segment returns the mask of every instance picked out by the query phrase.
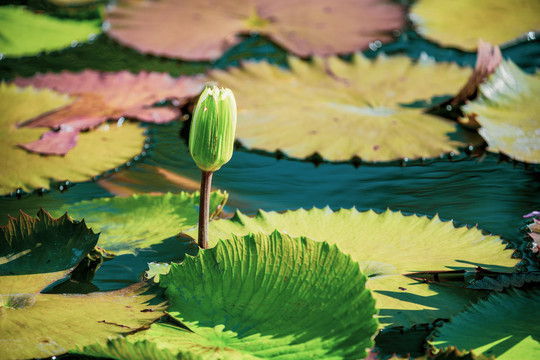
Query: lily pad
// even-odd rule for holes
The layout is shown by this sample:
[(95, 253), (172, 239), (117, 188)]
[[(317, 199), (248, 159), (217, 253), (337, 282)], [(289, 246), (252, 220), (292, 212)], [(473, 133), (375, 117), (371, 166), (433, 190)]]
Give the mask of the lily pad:
[(540, 20), (538, 16), (540, 12), (540, 2), (525, 0), (479, 0), (472, 2), (465, 0), (446, 1), (442, 0), (419, 0), (412, 5), (410, 18), (416, 26), (419, 33), (429, 39), (437, 42), (444, 46), (455, 47), (470, 51), (475, 50), (479, 38), (496, 45), (507, 43), (519, 36), (531, 31), (540, 30)]
[(479, 133), (487, 142), (489, 151), (502, 153), (517, 160), (536, 164), (540, 162), (540, 100), (537, 95), (540, 91), (540, 76), (524, 74), (511, 60), (503, 61), (486, 83), (480, 85), (478, 98), (463, 107), (463, 111), (469, 118), (473, 118), (481, 126)]
[(109, 35), (120, 42), (143, 52), (162, 56), (182, 58), (188, 60), (207, 60), (219, 58), (223, 53), (240, 41), (239, 34), (259, 33), (265, 35), (294, 54), (301, 56), (344, 54), (366, 49), (370, 43), (377, 41), (381, 43), (393, 41), (392, 31), (401, 29), (405, 23), (405, 8), (401, 5), (390, 2), (376, 2), (369, 0), (336, 0), (331, 3), (323, 0), (310, 0), (298, 2), (292, 4), (286, 0), (251, 0), (240, 2), (235, 1), (187, 0), (164, 0), (157, 2), (144, 2), (133, 0), (125, 0), (119, 2), (117, 7), (111, 9), (105, 17), (110, 24)]
[(406, 56), (381, 56), (371, 61), (358, 53), (350, 63), (336, 57), (326, 58), (315, 58), (312, 63), (292, 57), (288, 60), (291, 70), (285, 70), (265, 62), (246, 62), (242, 68), (233, 68), (226, 71), (215, 70), (210, 73), (211, 78), (221, 85), (232, 89), (236, 97), (238, 108), (237, 139), (247, 148), (275, 152), (279, 150), (289, 157), (302, 159), (317, 154), (329, 161), (347, 161), (357, 156), (364, 161), (389, 161), (403, 159), (433, 158), (448, 153), (459, 153), (459, 149), (470, 143), (480, 143), (482, 139), (463, 132), (455, 122), (425, 113), (425, 109), (409, 106), (420, 100), (429, 100), (436, 96), (456, 94), (471, 74), (471, 69), (448, 63), (436, 63), (423, 57), (416, 63)]
[[(72, 95), (76, 98), (73, 103), (51, 112), (39, 115), (24, 124), (29, 127), (49, 127), (55, 130), (47, 133), (39, 140), (24, 145), (29, 150), (45, 154), (66, 154), (78, 142), (74, 138), (80, 130), (91, 129), (109, 119), (118, 119), (123, 117), (134, 118), (145, 122), (160, 123), (170, 122), (180, 115), (179, 107), (187, 103), (189, 99), (197, 95), (203, 90), (204, 78), (200, 76), (173, 78), (169, 74), (144, 71), (136, 74), (126, 71), (114, 73), (102, 73), (92, 70), (86, 70), (80, 73), (63, 72), (58, 74), (49, 73), (45, 74), (39, 74), (31, 78), (15, 78), (15, 83), (20, 86), (26, 86), (31, 85), (36, 88), (45, 88)], [(154, 104), (166, 100), (171, 101), (176, 106), (166, 106), (153, 107)]]
[(48, 51), (59, 50), (94, 38), (96, 35), (101, 33), (101, 20), (73, 20), (56, 18), (42, 14), (37, 14), (20, 6), (2, 6), (0, 9), (0, 52), (5, 57), (32, 56), (44, 51)]
[(18, 294), (0, 294), (0, 314), (2, 321), (2, 330), (0, 334), (0, 359), (43, 358), (62, 354), (78, 345), (82, 346), (106, 340), (111, 337), (133, 333), (144, 329), (164, 314), (162, 300), (144, 283), (138, 283), (122, 290), (84, 295)]
[(194, 355), (188, 352), (180, 351), (176, 354), (166, 349), (159, 349), (155, 343), (146, 340), (135, 342), (130, 341), (125, 337), (113, 339), (109, 339), (106, 344), (96, 344), (85, 346), (83, 349), (73, 350), (69, 353), (78, 354), (83, 354), (89, 356), (119, 360), (134, 360), (138, 359), (165, 360), (202, 360), (202, 357)]
[(36, 90), (32, 87), (20, 88), (15, 85), (0, 83), (0, 95), (3, 100), (0, 104), (0, 136), (2, 140), (0, 148), (3, 155), (0, 159), (0, 168), (4, 170), (0, 183), (0, 193), (4, 194), (14, 191), (18, 188), (29, 191), (39, 188), (51, 189), (51, 182), (68, 180), (72, 182), (85, 181), (110, 169), (120, 166), (141, 152), (144, 142), (143, 129), (136, 124), (129, 122), (108, 125), (104, 124), (93, 131), (79, 134), (78, 146), (63, 157), (55, 156), (44, 157), (37, 154), (30, 153), (16, 145), (38, 139), (45, 130), (41, 129), (16, 126), (32, 117), (37, 116), (47, 111), (51, 111), (71, 101), (67, 96), (58, 94), (50, 90)]
[(343, 359), (365, 357), (367, 348), (373, 346), (373, 338), (377, 330), (375, 302), (370, 291), (365, 288), (366, 279), (357, 263), (339, 251), (337, 247), (303, 238), (296, 239), (276, 231), (270, 235), (252, 234), (219, 242), (214, 248), (200, 251), (196, 257), (189, 257), (181, 264), (172, 264), (170, 272), (159, 279), (160, 286), (165, 287), (170, 304), (167, 312), (190, 330), (167, 324), (154, 324), (148, 332), (130, 337), (134, 340), (147, 339), (170, 351), (186, 350), (204, 358), (241, 359), (279, 358), (284, 359), (313, 358)]
[(444, 349), (452, 345), (463, 350), (471, 350), (475, 353), (490, 356), (494, 355), (498, 360), (512, 359), (535, 360), (540, 352), (540, 325), (532, 313), (536, 309), (540, 300), (540, 289), (533, 289), (526, 291), (512, 289), (505, 293), (493, 293), (487, 300), (479, 302), (460, 314), (451, 318), (450, 322), (435, 330), (429, 342), (435, 350)]
[[(418, 282), (402, 275), (410, 272), (462, 269), (473, 271), (478, 266), (491, 271), (512, 272), (519, 259), (512, 259), (512, 250), (506, 250), (501, 237), (483, 234), (478, 228), (456, 227), (450, 222), (441, 221), (436, 215), (433, 219), (415, 215), (406, 216), (398, 212), (386, 211), (380, 214), (373, 211), (359, 212), (355, 209), (344, 209), (334, 212), (328, 208), (314, 209), (290, 211), (283, 213), (259, 211), (255, 217), (249, 217), (239, 212), (230, 220), (221, 219), (212, 221), (209, 226), (210, 246), (214, 246), (219, 239), (229, 239), (236, 235), (244, 235), (251, 232), (270, 234), (274, 229), (294, 237), (303, 236), (337, 245), (341, 251), (352, 256), (353, 260), (359, 262), (363, 272), (369, 277), (368, 287), (373, 289), (380, 313), (379, 321), (384, 327), (397, 326), (409, 327), (415, 324), (430, 323), (439, 318), (447, 318), (462, 311), (466, 306), (484, 296), (484, 292), (469, 289), (453, 288), (442, 285)], [(196, 239), (197, 229), (191, 229), (185, 233)]]
[(4, 294), (7, 290), (11, 293), (28, 292), (39, 292), (51, 283), (68, 275), (87, 255), (95, 247), (99, 236), (86, 227), (84, 222), (72, 222), (66, 214), (57, 219), (53, 218), (49, 213), (41, 209), (35, 219), (21, 211), (17, 218), (10, 217), (6, 226), (0, 226), (0, 288)]
[[(198, 222), (199, 192), (191, 194), (182, 192), (178, 194), (169, 193), (162, 195), (134, 195), (125, 198), (119, 197), (101, 198), (88, 201), (83, 201), (63, 207), (52, 213), (61, 213), (69, 209), (69, 215), (78, 218), (84, 218), (87, 224), (96, 232), (101, 232), (100, 236), (99, 245), (119, 255), (126, 254), (137, 254), (137, 249), (149, 247), (177, 234), (183, 230), (195, 226)], [(219, 215), (229, 195), (219, 191), (211, 192), (210, 201), (210, 214), (211, 218)]]

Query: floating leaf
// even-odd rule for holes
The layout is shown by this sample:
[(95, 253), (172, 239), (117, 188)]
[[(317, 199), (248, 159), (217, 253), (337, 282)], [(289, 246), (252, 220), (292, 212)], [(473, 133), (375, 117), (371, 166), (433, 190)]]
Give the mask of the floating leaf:
[(119, 166), (140, 153), (144, 143), (143, 130), (138, 125), (127, 122), (116, 125), (105, 124), (90, 132), (79, 134), (78, 146), (63, 157), (53, 156), (44, 157), (37, 154), (31, 154), (16, 145), (34, 140), (43, 133), (43, 129), (28, 128), (16, 126), (29, 118), (55, 109), (69, 101), (67, 97), (59, 95), (49, 90), (41, 90), (37, 91), (31, 87), (21, 89), (14, 85), (8, 85), (0, 83), (0, 96), (3, 100), (0, 104), (0, 136), (2, 140), (0, 150), (3, 155), (0, 159), (0, 168), (4, 170), (0, 183), (0, 193), (4, 194), (14, 191), (18, 188), (28, 191), (38, 188), (50, 189), (51, 181), (61, 181), (68, 180), (72, 182), (85, 181), (108, 170)]
[(14, 57), (23, 56), (31, 56), (36, 55), (42, 51), (48, 51), (59, 50), (91, 39), (101, 32), (101, 20), (75, 20), (54, 18), (43, 14), (37, 14), (22, 7), (18, 6), (2, 6), (0, 9), (0, 52), (5, 56)]
[(450, 322), (435, 330), (429, 342), (435, 349), (444, 349), (452, 345), (463, 350), (470, 350), (478, 354), (482, 353), (487, 356), (495, 356), (497, 360), (513, 359), (536, 360), (540, 351), (540, 325), (533, 314), (540, 300), (540, 289), (525, 291), (512, 289), (505, 293), (493, 293), (487, 300), (479, 302), (464, 312), (451, 318)]
[(478, 98), (463, 107), (463, 111), (469, 118), (473, 118), (481, 127), (478, 132), (487, 142), (489, 151), (503, 153), (517, 160), (536, 164), (540, 162), (540, 117), (539, 113), (540, 103), (538, 96), (540, 92), (540, 76), (524, 74), (511, 60), (503, 61), (486, 83), (480, 85)]
[(0, 294), (0, 314), (2, 323), (0, 355), (1, 359), (43, 358), (65, 353), (76, 345), (83, 346), (102, 341), (106, 341), (108, 337), (129, 334), (146, 328), (153, 322), (164, 314), (160, 298), (144, 283), (138, 283), (122, 290), (84, 295), (18, 294)]
[(532, 283), (540, 283), (540, 273), (536, 272), (528, 272), (526, 273), (501, 274), (494, 277), (486, 276), (479, 280), (475, 281), (467, 287), (473, 289), (485, 289), (489, 290), (502, 291), (506, 288), (511, 287), (521, 287), (527, 284)]
[[(263, 232), (268, 234), (275, 230), (286, 233), (293, 237), (302, 236), (334, 244), (360, 264), (364, 273), (369, 276), (368, 287), (373, 288), (378, 307), (381, 311), (379, 320), (383, 326), (402, 326), (409, 327), (415, 324), (429, 323), (439, 318), (446, 318), (463, 310), (466, 306), (482, 297), (483, 293), (472, 290), (447, 287), (442, 285), (421, 283), (400, 275), (418, 271), (464, 269), (472, 271), (478, 266), (491, 271), (511, 272), (519, 260), (511, 258), (512, 250), (506, 250), (501, 238), (497, 236), (485, 235), (478, 228), (456, 227), (450, 222), (443, 222), (437, 216), (432, 219), (422, 216), (405, 216), (398, 212), (386, 211), (380, 214), (373, 211), (359, 212), (354, 209), (333, 212), (329, 208), (321, 209), (314, 208), (310, 210), (299, 210), (282, 213), (260, 211), (252, 218), (237, 212), (231, 220), (213, 220), (209, 226), (210, 246), (214, 246), (218, 239), (232, 238), (231, 234), (240, 235)], [(197, 229), (190, 229), (185, 234), (197, 238)]]
[[(120, 197), (102, 198), (87, 201), (83, 201), (63, 207), (55, 212), (60, 213), (69, 209), (69, 215), (78, 218), (84, 218), (87, 224), (96, 232), (101, 232), (99, 245), (119, 255), (126, 254), (137, 254), (137, 249), (149, 247), (177, 234), (184, 229), (195, 226), (198, 222), (198, 215), (199, 193), (190, 194), (182, 192), (178, 194), (170, 193), (156, 196), (150, 195), (135, 195), (125, 198)], [(220, 213), (229, 195), (218, 191), (210, 194), (210, 216), (215, 217)]]
[(17, 218), (10, 217), (6, 226), (0, 226), (0, 289), (4, 294), (7, 290), (11, 293), (26, 292), (39, 292), (51, 283), (64, 277), (93, 249), (97, 242), (99, 236), (86, 227), (84, 222), (72, 222), (66, 214), (56, 220), (49, 213), (41, 209), (35, 219), (21, 211)]
[(365, 350), (373, 345), (372, 338), (377, 331), (376, 311), (370, 291), (365, 288), (366, 277), (351, 257), (343, 254), (334, 246), (304, 238), (295, 239), (275, 231), (269, 236), (261, 234), (238, 237), (220, 242), (215, 248), (200, 251), (197, 257), (187, 257), (182, 264), (172, 264), (170, 273), (160, 276), (160, 285), (166, 288), (166, 294), (171, 304), (167, 312), (191, 330), (167, 324), (154, 324), (149, 331), (131, 338), (135, 340), (146, 339), (174, 352), (180, 350), (189, 351), (204, 358), (244, 359), (271, 358), (294, 359), (307, 357), (332, 359), (363, 358), (367, 355)]
[[(66, 154), (77, 142), (74, 136), (81, 130), (94, 128), (108, 119), (116, 119), (124, 117), (133, 118), (147, 122), (160, 123), (169, 122), (177, 118), (180, 113), (178, 106), (184, 105), (190, 98), (199, 94), (203, 88), (203, 78), (199, 76), (174, 78), (165, 73), (147, 72), (143, 71), (135, 75), (127, 71), (123, 71), (115, 73), (102, 73), (92, 70), (86, 70), (80, 73), (73, 73), (65, 71), (59, 74), (39, 74), (31, 78), (16, 78), (15, 83), (20, 86), (32, 85), (36, 88), (45, 88), (72, 95), (77, 98), (73, 103), (55, 111), (40, 115), (25, 124), (30, 127), (48, 127), (61, 130), (47, 133), (39, 140), (24, 146), (29, 150), (45, 154)], [(176, 103), (177, 107), (152, 107), (155, 103), (166, 100)]]
[(135, 342), (130, 341), (124, 337), (108, 340), (106, 344), (95, 344), (86, 346), (82, 349), (74, 350), (69, 352), (76, 354), (83, 354), (87, 356), (120, 360), (134, 360), (138, 359), (165, 360), (198, 360), (203, 358), (187, 352), (179, 351), (175, 354), (167, 349), (159, 349), (155, 343), (146, 340)]
[(405, 22), (405, 10), (403, 6), (390, 2), (376, 2), (369, 0), (336, 0), (331, 3), (321, 0), (310, 0), (293, 3), (282, 0), (250, 0), (240, 3), (233, 1), (190, 1), (164, 0), (157, 2), (144, 2), (132, 0), (119, 1), (119, 5), (108, 12), (106, 19), (110, 24), (109, 35), (120, 42), (143, 52), (172, 57), (177, 57), (189, 60), (207, 60), (219, 58), (224, 52), (240, 41), (239, 34), (258, 33), (265, 35), (294, 54), (301, 56), (343, 54), (365, 49), (373, 42), (380, 44), (393, 40), (392, 31), (401, 29)]
[(350, 63), (335, 57), (326, 59), (316, 58), (310, 63), (294, 58), (289, 58), (290, 72), (264, 62), (246, 63), (241, 69), (234, 68), (227, 71), (213, 71), (210, 77), (234, 91), (238, 106), (237, 138), (245, 147), (273, 152), (280, 150), (286, 155), (296, 158), (306, 158), (316, 153), (329, 161), (347, 161), (356, 156), (366, 161), (387, 161), (409, 158), (436, 157), (449, 152), (459, 153), (459, 148), (480, 140), (467, 137), (454, 122), (424, 113), (423, 109), (404, 105), (438, 96), (457, 93), (471, 73), (470, 69), (447, 63), (436, 63), (422, 58), (415, 64), (407, 56), (381, 57), (371, 61), (357, 53)]
[(456, 47), (470, 51), (475, 50), (479, 38), (496, 45), (506, 43), (527, 32), (540, 29), (540, 20), (538, 16), (540, 12), (540, 2), (525, 0), (479, 0), (472, 2), (465, 0), (446, 1), (442, 0), (418, 0), (411, 6), (411, 20), (416, 24), (418, 33), (429, 39), (438, 42), (444, 46)]

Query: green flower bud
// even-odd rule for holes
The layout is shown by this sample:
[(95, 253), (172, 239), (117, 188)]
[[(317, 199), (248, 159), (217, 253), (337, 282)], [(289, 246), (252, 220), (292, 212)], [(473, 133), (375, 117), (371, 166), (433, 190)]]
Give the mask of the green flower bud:
[(213, 88), (206, 87), (200, 96), (192, 118), (189, 140), (189, 148), (191, 155), (200, 169), (204, 171), (216, 171), (229, 161), (233, 153), (237, 114), (235, 98), (231, 90), (214, 86)]

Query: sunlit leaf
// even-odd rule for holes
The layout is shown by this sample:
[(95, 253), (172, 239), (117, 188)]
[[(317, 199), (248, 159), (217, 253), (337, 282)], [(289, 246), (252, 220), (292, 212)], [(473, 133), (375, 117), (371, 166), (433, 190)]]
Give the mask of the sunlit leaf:
[(187, 257), (182, 264), (172, 264), (170, 273), (160, 276), (160, 285), (166, 288), (166, 295), (171, 303), (167, 312), (191, 330), (165, 324), (154, 324), (149, 331), (133, 336), (133, 340), (147, 339), (161, 347), (176, 352), (180, 350), (189, 351), (206, 359), (253, 359), (268, 358), (295, 359), (308, 357), (329, 359), (362, 358), (366, 356), (365, 350), (373, 345), (372, 338), (377, 331), (375, 301), (365, 286), (366, 279), (357, 263), (333, 246), (303, 238), (295, 239), (275, 231), (269, 236), (261, 234), (235, 238), (221, 242), (214, 248), (200, 251), (197, 257)]
[[(382, 326), (410, 326), (414, 324), (429, 323), (439, 318), (446, 318), (463, 310), (466, 306), (482, 297), (483, 293), (468, 289), (452, 288), (442, 285), (417, 282), (401, 275), (417, 271), (464, 269), (472, 271), (479, 265), (488, 270), (503, 272), (512, 272), (519, 259), (512, 259), (512, 250), (506, 250), (501, 237), (483, 234), (478, 228), (456, 227), (450, 222), (441, 221), (438, 217), (431, 219), (424, 216), (406, 216), (398, 212), (386, 211), (380, 214), (373, 211), (359, 212), (354, 209), (333, 212), (329, 208), (321, 209), (314, 208), (310, 210), (299, 210), (282, 213), (259, 211), (255, 217), (249, 217), (238, 212), (229, 220), (222, 219), (212, 221), (209, 228), (210, 246), (214, 246), (218, 240), (231, 238), (232, 234), (239, 235), (262, 232), (268, 234), (276, 229), (294, 237), (303, 236), (337, 245), (339, 249), (359, 262), (364, 273), (369, 276), (368, 287), (373, 287)], [(197, 238), (196, 228), (185, 232), (192, 237)]]
[(107, 340), (111, 336), (124, 335), (145, 329), (153, 322), (164, 314), (162, 300), (144, 283), (138, 283), (122, 290), (84, 295), (16, 294), (0, 293), (0, 315), (2, 327), (0, 334), (0, 359), (43, 358), (65, 353), (76, 345), (83, 346)]
[(43, 90), (37, 91), (30, 87), (22, 89), (12, 85), (1, 84), (0, 86), (0, 95), (3, 99), (0, 103), (0, 134), (1, 142), (0, 149), (3, 155), (0, 159), (0, 167), (3, 171), (0, 183), (0, 193), (5, 194), (21, 188), (25, 191), (30, 191), (37, 188), (49, 189), (52, 181), (61, 181), (68, 180), (72, 182), (85, 181), (110, 169), (121, 165), (141, 152), (144, 142), (143, 130), (135, 124), (126, 122), (121, 126), (105, 124), (90, 132), (79, 134), (78, 146), (65, 156), (52, 156), (44, 157), (37, 154), (32, 154), (17, 146), (19, 143), (35, 140), (43, 133), (43, 129), (20, 127), (16, 126), (31, 117), (36, 116), (48, 110), (52, 110), (69, 101), (67, 97), (63, 97), (49, 90)]
[(375, 42), (380, 45), (393, 40), (392, 31), (400, 29), (405, 23), (405, 10), (403, 6), (388, 1), (354, 0), (336, 0), (330, 3), (323, 0), (310, 0), (292, 3), (285, 0), (263, 0), (231, 1), (191, 0), (187, 1), (171, 0), (164, 0), (157, 2), (144, 2), (133, 0), (125, 0), (119, 2), (117, 7), (109, 11), (106, 18), (110, 23), (109, 35), (120, 42), (143, 52), (192, 60), (206, 60), (218, 58), (227, 50), (240, 41), (239, 34), (258, 33), (265, 35), (294, 54), (301, 56), (342, 54), (366, 49), (370, 43)]
[[(192, 97), (199, 94), (203, 88), (203, 78), (199, 76), (174, 78), (165, 73), (147, 72), (142, 72), (135, 74), (125, 71), (114, 73), (102, 73), (92, 70), (86, 70), (80, 73), (73, 73), (65, 71), (59, 74), (50, 73), (37, 75), (31, 78), (16, 78), (15, 83), (20, 86), (31, 85), (36, 88), (45, 88), (72, 95), (76, 98), (73, 103), (55, 111), (37, 116), (25, 125), (29, 127), (49, 127), (55, 129), (60, 128), (60, 131), (49, 132), (39, 140), (26, 145), (29, 150), (46, 154), (66, 154), (76, 143), (72, 136), (66, 138), (66, 133), (78, 134), (79, 130), (94, 128), (108, 119), (117, 119), (122, 117), (135, 118), (142, 121), (157, 123), (169, 122), (177, 118), (180, 113), (179, 106), (183, 105)], [(158, 107), (151, 106), (165, 100), (173, 102), (176, 106)]]
[(0, 52), (5, 56), (11, 57), (36, 55), (42, 51), (50, 51), (62, 49), (91, 39), (101, 32), (101, 20), (73, 20), (56, 18), (42, 14), (37, 14), (22, 7), (18, 6), (2, 6), (0, 9)]
[(540, 163), (540, 99), (538, 95), (540, 91), (540, 76), (524, 74), (512, 61), (508, 60), (501, 63), (489, 80), (480, 86), (478, 98), (463, 107), (463, 111), (468, 117), (472, 117), (481, 127), (478, 132), (487, 142), (489, 151), (502, 153), (517, 160), (532, 163)]
[(471, 138), (454, 122), (425, 113), (423, 108), (407, 106), (420, 100), (428, 101), (435, 96), (456, 94), (471, 74), (471, 69), (459, 67), (455, 64), (439, 63), (423, 58), (416, 63), (405, 56), (380, 56), (373, 61), (357, 54), (350, 63), (335, 57), (326, 59), (315, 58), (312, 63), (293, 58), (289, 58), (290, 72), (264, 62), (254, 63), (245, 63), (242, 68), (233, 68), (226, 71), (214, 71), (209, 75), (221, 85), (233, 89), (238, 105), (237, 138), (245, 147), (273, 152), (280, 150), (286, 155), (296, 158), (306, 158), (316, 153), (329, 161), (346, 161), (356, 156), (365, 161), (388, 161), (402, 159), (433, 158), (449, 152), (459, 153), (459, 148), (480, 140)]
[(535, 360), (540, 352), (540, 326), (535, 315), (540, 299), (540, 289), (534, 289), (525, 291), (513, 289), (505, 293), (493, 293), (487, 300), (479, 302), (460, 314), (451, 318), (450, 322), (435, 330), (433, 336), (429, 342), (435, 349), (444, 349), (451, 345), (463, 350), (471, 350), (475, 353), (493, 356), (498, 360), (512, 359)]
[(93, 249), (98, 240), (98, 235), (86, 227), (84, 222), (72, 222), (66, 214), (56, 220), (50, 214), (42, 209), (38, 213), (36, 219), (21, 211), (17, 218), (11, 217), (6, 226), (0, 226), (0, 292), (20, 293), (18, 292), (30, 293), (39, 292), (51, 283), (64, 277)]
[[(135, 195), (125, 198), (119, 197), (101, 198), (88, 201), (83, 201), (63, 207), (52, 213), (61, 213), (68, 210), (70, 216), (82, 219), (96, 232), (100, 232), (99, 245), (119, 255), (131, 253), (136, 255), (137, 249), (149, 247), (177, 234), (183, 230), (195, 226), (198, 222), (199, 193), (190, 194), (182, 192), (178, 194), (169, 193), (162, 195)], [(218, 191), (210, 194), (210, 218), (217, 216), (221, 211), (229, 195)]]
[(540, 29), (540, 2), (536, 1), (522, 0), (477, 0), (473, 2), (466, 0), (455, 0), (451, 1), (439, 0), (420, 0), (413, 3), (411, 10), (411, 18), (417, 27), (417, 31), (422, 35), (445, 46), (456, 47), (470, 51), (475, 50), (479, 38), (496, 45), (504, 44), (527, 32)]
[(203, 358), (190, 353), (176, 350), (175, 354), (167, 349), (159, 349), (155, 343), (146, 340), (134, 342), (124, 337), (120, 338), (112, 339), (108, 340), (106, 344), (95, 344), (84, 347), (84, 349), (74, 350), (70, 353), (79, 354), (83, 354), (87, 356), (120, 360), (198, 360)]

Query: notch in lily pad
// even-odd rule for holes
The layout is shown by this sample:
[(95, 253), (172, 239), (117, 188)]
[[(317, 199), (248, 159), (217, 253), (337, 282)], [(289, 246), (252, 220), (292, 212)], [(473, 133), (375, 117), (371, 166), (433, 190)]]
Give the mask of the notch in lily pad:
[(237, 114), (236, 103), (233, 92), (229, 89), (214, 87), (206, 87), (200, 96), (193, 114), (189, 139), (189, 151), (195, 162), (202, 172), (199, 213), (199, 232), (198, 243), (200, 248), (208, 248), (209, 203), (212, 175), (231, 159), (233, 153)]

